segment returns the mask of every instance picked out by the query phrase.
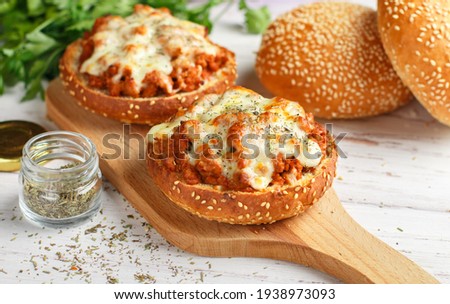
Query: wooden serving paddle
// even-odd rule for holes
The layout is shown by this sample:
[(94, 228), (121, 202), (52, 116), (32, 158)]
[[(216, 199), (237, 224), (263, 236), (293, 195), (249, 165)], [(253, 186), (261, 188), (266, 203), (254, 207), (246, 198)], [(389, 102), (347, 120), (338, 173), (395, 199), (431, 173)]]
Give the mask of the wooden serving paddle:
[[(269, 225), (251, 226), (230, 225), (202, 219), (183, 210), (168, 200), (147, 175), (143, 142), (149, 127), (132, 125), (130, 141), (124, 140), (124, 124), (93, 114), (77, 105), (73, 97), (65, 92), (60, 80), (56, 79), (49, 84), (46, 94), (48, 117), (54, 121), (60, 128), (81, 133), (89, 137), (97, 147), (100, 158), (101, 170), (106, 177), (157, 231), (171, 243), (184, 250), (204, 256), (222, 256), (261, 257), (289, 261), (309, 266), (327, 273), (348, 283), (439, 283), (436, 279), (410, 260), (366, 231), (345, 212), (333, 189), (329, 190), (320, 201), (302, 215)], [(109, 143), (120, 143), (122, 154), (118, 157), (111, 158), (112, 151), (104, 142), (107, 134), (117, 134), (109, 138)], [(129, 149), (129, 159), (125, 159), (127, 149)]]

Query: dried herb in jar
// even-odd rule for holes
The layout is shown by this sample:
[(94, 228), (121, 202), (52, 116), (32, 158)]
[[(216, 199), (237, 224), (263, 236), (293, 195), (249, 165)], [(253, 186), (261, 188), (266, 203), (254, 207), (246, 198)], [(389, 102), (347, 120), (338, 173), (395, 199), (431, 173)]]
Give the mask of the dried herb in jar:
[[(97, 193), (97, 189), (94, 187), (89, 190), (80, 189), (79, 185), (79, 181), (75, 180), (60, 181), (43, 184), (33, 183), (33, 181), (25, 180), (23, 185), (24, 189), (24, 198), (26, 198), (28, 207), (36, 213), (44, 217), (61, 219), (62, 218), (67, 218), (79, 215), (89, 210), (93, 199)], [(59, 167), (59, 169), (66, 169), (74, 167), (78, 165), (78, 163), (72, 163)]]

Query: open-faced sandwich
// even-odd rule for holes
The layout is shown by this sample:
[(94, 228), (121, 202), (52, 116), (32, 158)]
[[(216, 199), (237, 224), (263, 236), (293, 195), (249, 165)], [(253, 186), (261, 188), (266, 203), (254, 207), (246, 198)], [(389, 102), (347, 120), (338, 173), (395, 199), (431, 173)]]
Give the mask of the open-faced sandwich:
[(234, 53), (208, 40), (206, 28), (197, 24), (175, 18), (165, 9), (156, 9), (143, 5), (136, 5), (133, 14), (125, 18), (118, 16), (106, 16), (97, 19), (91, 31), (86, 33), (84, 37), (68, 46), (60, 62), (60, 73), (63, 83), (70, 94), (76, 98), (79, 104), (98, 114), (125, 122), (152, 124), (162, 122), (177, 112), (179, 108), (187, 106), (207, 93), (221, 93), (234, 83), (236, 76), (236, 67)]
[(236, 224), (258, 224), (269, 223), (296, 215), (304, 211), (322, 196), (331, 185), (335, 174), (337, 154), (333, 139), (323, 126), (316, 122), (311, 113), (306, 113), (299, 103), (280, 98), (267, 99), (252, 91), (241, 87), (232, 87), (223, 94), (215, 94), (207, 95), (186, 109), (178, 112), (171, 121), (152, 127), (148, 134), (147, 166), (152, 179), (173, 202), (190, 212), (207, 219)]

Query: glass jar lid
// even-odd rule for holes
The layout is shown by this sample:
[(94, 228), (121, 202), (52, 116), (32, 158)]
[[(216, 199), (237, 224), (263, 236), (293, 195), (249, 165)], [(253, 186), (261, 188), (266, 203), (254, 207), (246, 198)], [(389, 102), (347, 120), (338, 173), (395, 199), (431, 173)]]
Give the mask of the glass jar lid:
[(22, 154), (22, 150), (26, 142), (31, 138), (41, 133), (46, 132), (44, 128), (37, 124), (27, 121), (14, 120), (10, 121), (6, 121), (0, 122), (0, 171), (16, 171), (20, 169), (20, 161)]

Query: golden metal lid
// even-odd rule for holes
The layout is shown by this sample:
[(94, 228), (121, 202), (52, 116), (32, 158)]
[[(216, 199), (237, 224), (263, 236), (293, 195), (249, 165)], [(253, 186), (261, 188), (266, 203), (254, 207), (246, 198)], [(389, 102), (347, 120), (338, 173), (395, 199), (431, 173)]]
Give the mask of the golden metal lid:
[(20, 169), (20, 162), (23, 147), (28, 140), (38, 134), (45, 132), (47, 131), (41, 126), (31, 122), (16, 120), (18, 121), (6, 121), (0, 122), (0, 171), (16, 171)]

